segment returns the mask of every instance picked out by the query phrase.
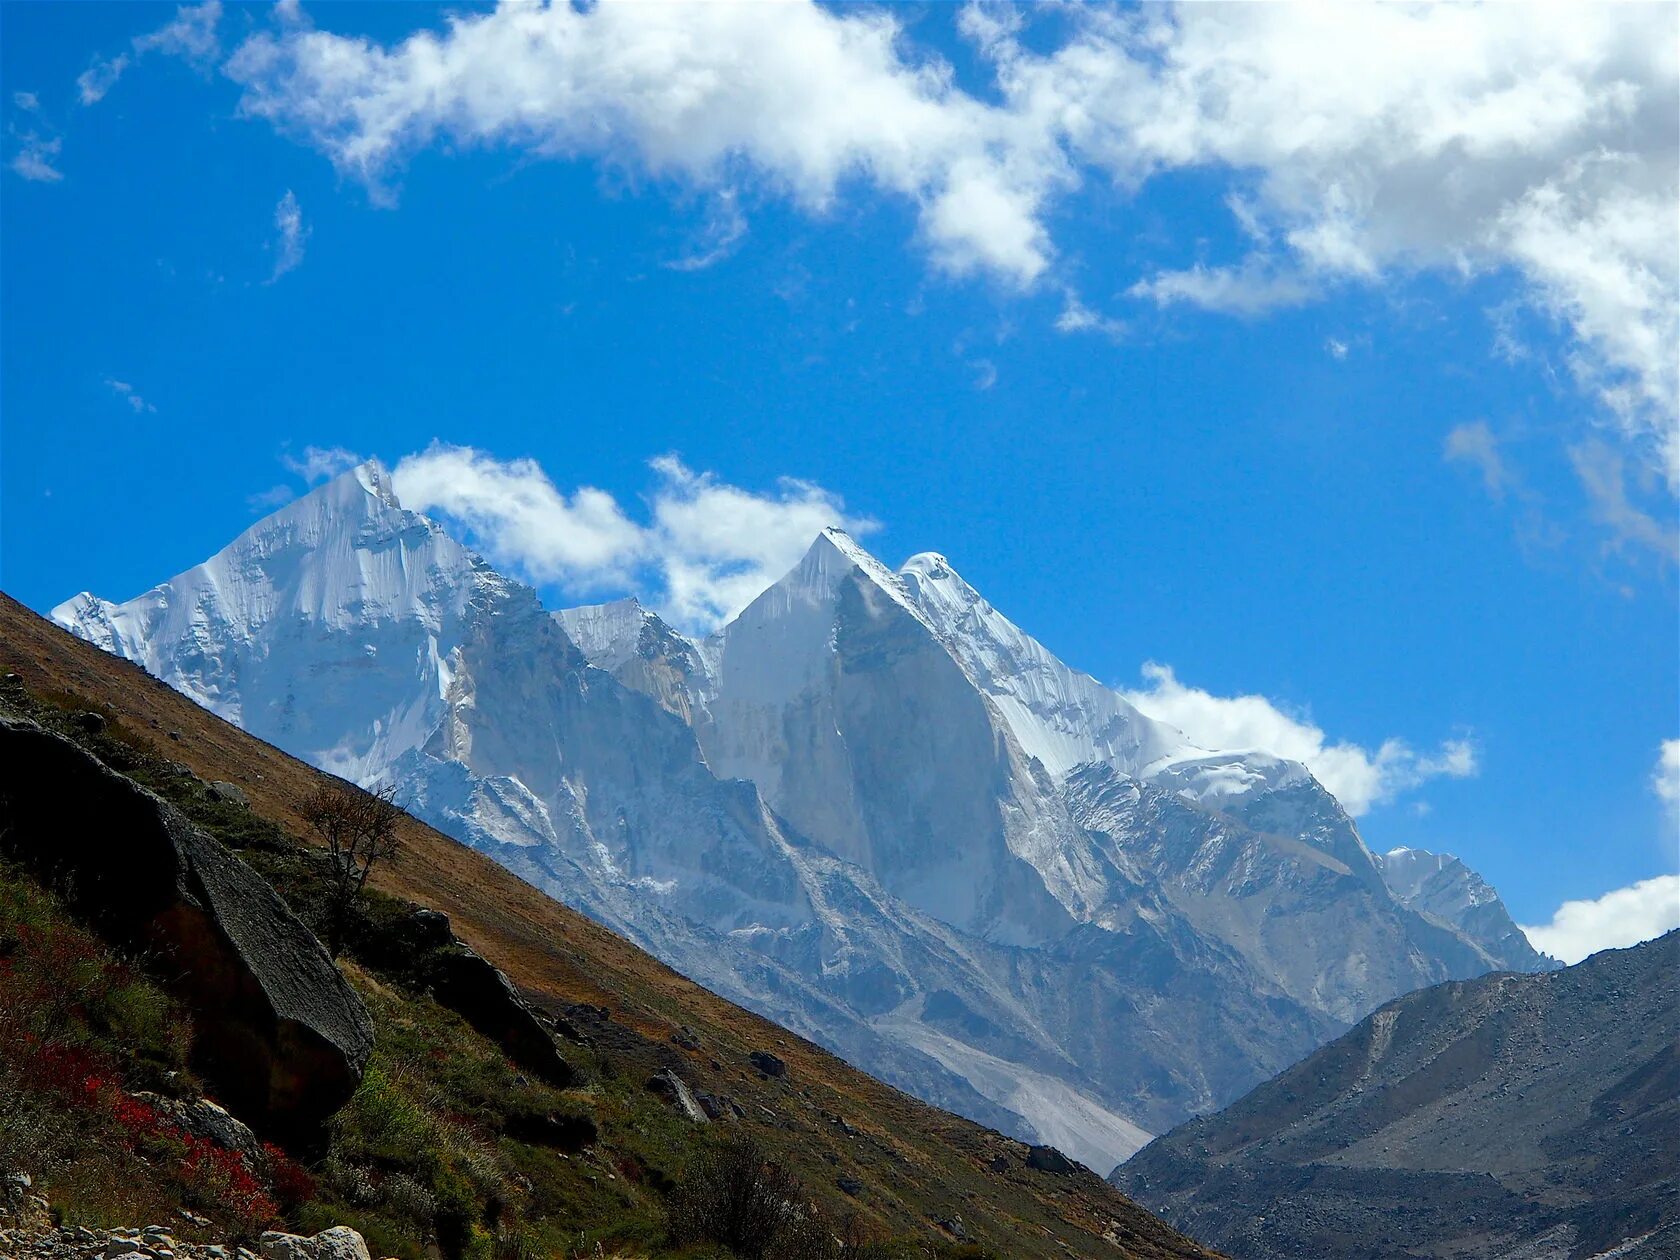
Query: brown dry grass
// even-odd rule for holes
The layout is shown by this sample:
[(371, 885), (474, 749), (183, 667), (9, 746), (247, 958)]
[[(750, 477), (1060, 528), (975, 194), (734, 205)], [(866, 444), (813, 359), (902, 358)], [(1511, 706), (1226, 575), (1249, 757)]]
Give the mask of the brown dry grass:
[[(458, 935), (504, 971), (539, 1004), (555, 1009), (581, 1002), (611, 1009), (612, 1021), (683, 1057), (682, 1069), (696, 1087), (736, 1098), (754, 1116), (767, 1107), (778, 1119), (756, 1129), (764, 1143), (795, 1167), (835, 1220), (857, 1209), (894, 1235), (939, 1236), (932, 1219), (960, 1213), (971, 1236), (1002, 1256), (1205, 1257), (1213, 1254), (1188, 1241), (1085, 1170), (1069, 1178), (1031, 1172), (1022, 1166), (1022, 1144), (927, 1105), (881, 1083), (813, 1044), (732, 1004), (666, 967), (634, 945), (521, 881), (492, 860), (404, 815), (399, 856), (374, 872), (377, 889), (448, 913)], [(0, 672), (16, 672), (30, 690), (105, 711), (131, 730), (149, 731), (157, 750), (205, 779), (232, 782), (244, 790), (256, 812), (303, 836), (307, 831), (297, 807), (329, 777), (210, 714), (131, 664), (98, 651), (0, 593)], [(754, 1049), (771, 1049), (789, 1065), (786, 1082), (764, 1082), (745, 1060)], [(841, 1172), (858, 1176), (868, 1188), (860, 1207), (831, 1187)], [(699, 1053), (675, 1052), (668, 1037), (681, 1024), (698, 1031), (703, 1047)], [(986, 1166), (997, 1153), (1010, 1156), (1010, 1171), (995, 1175)], [(860, 1136), (847, 1136), (823, 1114), (843, 1116)]]

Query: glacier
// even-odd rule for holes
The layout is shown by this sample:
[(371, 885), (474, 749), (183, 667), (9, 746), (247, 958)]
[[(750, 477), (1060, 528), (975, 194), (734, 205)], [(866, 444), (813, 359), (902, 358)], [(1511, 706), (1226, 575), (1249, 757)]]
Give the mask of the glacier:
[(1168, 1126), (1234, 1099), (1398, 994), (1448, 978), (1545, 967), (1486, 883), (1455, 859), (1409, 851), (1374, 857), (1349, 817), (1302, 765), (1260, 750), (1207, 750), (1060, 660), (990, 605), (939, 554), (921, 553), (893, 571), (838, 529), (823, 530), (799, 564), (710, 637), (692, 640), (632, 599), (552, 611), (431, 519), (403, 508), (384, 468), (367, 462), (257, 522), (210, 560), (120, 605), (83, 593), (52, 610), (58, 624), (143, 668), (212, 711), (313, 764), (363, 784), (390, 783), (405, 807), (700, 981), (918, 1096), (1029, 1140), (1048, 1141), (1102, 1173)]

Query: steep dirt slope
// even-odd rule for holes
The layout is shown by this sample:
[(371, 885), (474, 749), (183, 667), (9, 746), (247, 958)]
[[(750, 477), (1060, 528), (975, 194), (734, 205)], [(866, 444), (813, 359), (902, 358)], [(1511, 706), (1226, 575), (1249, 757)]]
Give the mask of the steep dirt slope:
[[(448, 913), (459, 936), (509, 975), (537, 1003), (557, 1012), (583, 1003), (611, 1011), (590, 1032), (653, 1064), (675, 1054), (696, 1086), (743, 1102), (756, 1134), (840, 1214), (861, 1206), (888, 1231), (951, 1238), (952, 1227), (1001, 1256), (1192, 1257), (1212, 1255), (1170, 1229), (1082, 1168), (1060, 1173), (1030, 1169), (1024, 1145), (919, 1102), (874, 1080), (812, 1044), (712, 995), (617, 936), (525, 884), (495, 863), (412, 819), (404, 819), (401, 856), (375, 876), (380, 889)], [(4, 595), (0, 595), (0, 672), (16, 672), (27, 688), (104, 710), (130, 728), (153, 730), (159, 750), (206, 780), (231, 782), (243, 790), (257, 812), (301, 834), (305, 829), (294, 808), (325, 776), (208, 713), (140, 670), (70, 636)], [(786, 1063), (785, 1075), (767, 1076), (750, 1062), (754, 1052), (769, 1052)], [(700, 1050), (681, 1050), (670, 1039), (684, 1026), (697, 1034)], [(863, 1188), (854, 1197), (840, 1188), (855, 1181)]]
[(1382, 1257), (1475, 1257), (1517, 1260), (1584, 1260), (1588, 1257), (1675, 1257), (1680, 1250), (1680, 931), (1630, 949), (1603, 952), (1565, 970), (1536, 975), (1501, 974), (1431, 987), (1388, 1004), (1346, 1034), (1223, 1111), (1179, 1126), (1114, 1171), (1115, 1183), (1180, 1226), (1239, 1257), (1370, 1260)]

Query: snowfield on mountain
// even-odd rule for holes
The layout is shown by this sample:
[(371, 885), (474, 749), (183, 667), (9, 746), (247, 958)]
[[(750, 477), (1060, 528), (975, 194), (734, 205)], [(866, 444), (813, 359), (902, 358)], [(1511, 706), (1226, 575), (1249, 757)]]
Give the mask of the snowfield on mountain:
[(262, 519), (210, 560), (121, 605), (83, 593), (54, 609), (54, 620), (283, 750), (362, 784), (392, 783), (403, 806), (707, 985), (927, 1100), (1029, 1140), (1047, 1141), (1103, 1173), (1155, 1134), (1240, 1096), (1399, 994), (1447, 979), (1546, 968), (1486, 883), (1453, 858), (1370, 854), (1350, 817), (1302, 765), (1259, 750), (1205, 750), (1057, 658), (997, 611), (938, 554), (919, 554), (894, 573), (837, 529), (822, 532), (802, 561), (714, 635), (695, 642), (632, 600), (554, 612), (431, 520), (403, 508), (383, 467), (369, 462)]

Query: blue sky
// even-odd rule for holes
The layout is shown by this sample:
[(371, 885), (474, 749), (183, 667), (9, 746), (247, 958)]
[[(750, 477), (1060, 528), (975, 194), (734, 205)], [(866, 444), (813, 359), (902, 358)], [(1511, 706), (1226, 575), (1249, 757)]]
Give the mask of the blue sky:
[[(1676, 816), (1657, 791), (1659, 747), (1680, 735), (1674, 476), (1675, 92), (1672, 7), (1553, 15), (1528, 39), (1496, 11), (1356, 12), (1312, 28), (1284, 9), (1027, 14), (952, 8), (758, 10), (748, 29), (666, 8), (513, 15), (404, 6), (199, 10), (132, 4), (0, 8), (6, 172), (1, 186), (0, 583), (41, 611), (83, 588), (122, 600), (205, 557), (306, 480), (309, 448), (401, 460), (445, 443), (409, 480), (557, 605), (634, 590), (694, 626), (779, 562), (816, 512), (864, 522), (863, 542), (889, 562), (934, 549), (1054, 652), (1210, 737), (1257, 732), (1343, 766), (1371, 845), (1455, 851), (1495, 882), (1522, 923), (1545, 923), (1559, 905), (1676, 872)], [(1649, 885), (1635, 913), (1673, 915), (1676, 887)]]

